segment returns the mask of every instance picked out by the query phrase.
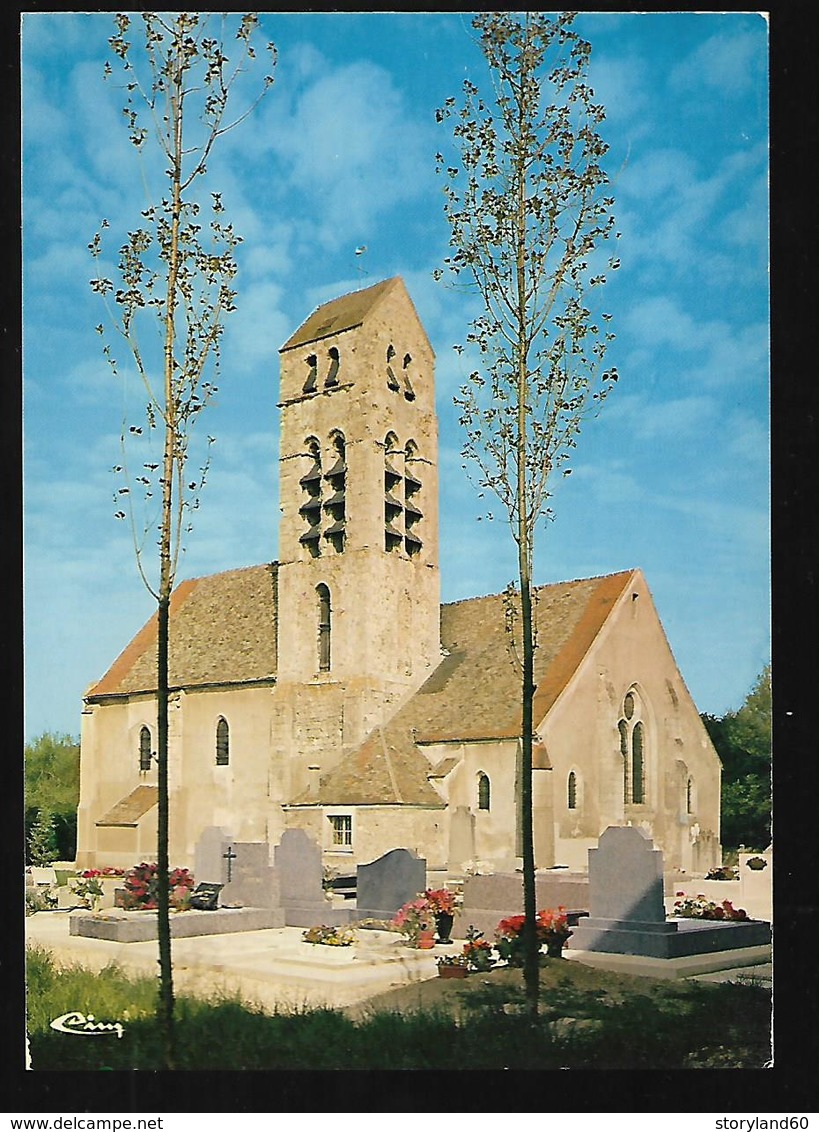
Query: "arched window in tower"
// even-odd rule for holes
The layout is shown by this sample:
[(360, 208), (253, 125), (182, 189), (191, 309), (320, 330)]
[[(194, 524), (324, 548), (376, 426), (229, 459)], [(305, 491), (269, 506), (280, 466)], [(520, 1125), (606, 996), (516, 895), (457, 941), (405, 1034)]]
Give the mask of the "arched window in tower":
[(311, 460), (306, 472), (299, 481), (302, 492), (302, 501), (299, 511), (306, 525), (299, 539), (300, 543), (307, 548), (312, 557), (317, 557), (320, 553), (320, 534), (322, 495), (322, 473), (320, 444), (317, 438), (309, 437), (306, 441), (306, 454)]
[(404, 538), (403, 523), (404, 504), (402, 497), (402, 485), (403, 475), (396, 465), (402, 455), (397, 436), (392, 431), (385, 436), (384, 498), (385, 548), (387, 552), (398, 550), (401, 546)]
[(329, 493), (323, 503), (325, 518), (324, 536), (338, 554), (344, 550), (346, 527), (346, 447), (344, 435), (338, 430), (331, 434), (331, 465), (324, 477), (327, 483)]
[(686, 813), (691, 815), (694, 811), (694, 787), (692, 778), (689, 776), (686, 783)]
[(330, 670), (331, 664), (331, 612), (330, 591), (324, 583), (320, 583), (316, 588), (318, 603), (318, 667), (320, 672), (326, 672)]
[(621, 716), (618, 725), (620, 741), (620, 752), (623, 760), (624, 800), (626, 805), (643, 805), (646, 801), (646, 735), (639, 695), (632, 688), (624, 697)]
[(400, 386), (391, 363), (395, 356), (395, 351), (394, 347), (391, 343), (386, 350), (386, 374), (388, 387), (394, 392), (399, 392)]
[(151, 735), (149, 728), (143, 725), (139, 734), (139, 770), (141, 773), (150, 771), (152, 766)]
[(316, 354), (311, 354), (306, 358), (306, 362), (308, 369), (307, 375), (302, 390), (305, 394), (314, 392), (317, 387), (317, 372), (318, 360)]
[(420, 535), (420, 525), (423, 515), (420, 504), (421, 500), (422, 485), (417, 472), (420, 462), (417, 446), (411, 439), (406, 446), (405, 472), (404, 478), (405, 522), (405, 551), (411, 557), (415, 557), (420, 553), (423, 544)]
[(411, 384), (409, 372), (412, 359), (410, 353), (405, 353), (403, 360), (402, 372), (404, 388), (404, 396), (406, 400), (411, 401), (415, 399), (415, 393)]
[(567, 809), (572, 810), (577, 809), (577, 777), (576, 773), (573, 769), (569, 774), (567, 782)]
[(328, 350), (329, 365), (324, 384), (326, 389), (327, 388), (339, 385), (338, 375), (340, 363), (340, 357), (338, 348), (332, 347)]
[(229, 764), (229, 727), (227, 721), (221, 716), (217, 722), (216, 731), (216, 766), (225, 766)]
[(477, 784), (478, 802), (478, 809), (484, 811), (489, 811), (491, 803), (491, 790), (490, 779), (486, 773), (480, 772), (478, 776)]

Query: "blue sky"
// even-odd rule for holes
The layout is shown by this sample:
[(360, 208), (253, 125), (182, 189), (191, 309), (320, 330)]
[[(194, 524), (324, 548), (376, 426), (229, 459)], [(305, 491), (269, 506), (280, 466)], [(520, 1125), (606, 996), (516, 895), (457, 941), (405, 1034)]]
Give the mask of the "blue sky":
[[(700, 710), (718, 714), (739, 706), (770, 655), (767, 23), (757, 14), (583, 14), (577, 28), (592, 41), (591, 83), (604, 105), (622, 266), (605, 292), (617, 338), (608, 357), (622, 377), (600, 415), (581, 434), (571, 477), (557, 491), (555, 521), (542, 529), (535, 556), (539, 583), (642, 567), (684, 678)], [(227, 322), (221, 388), (201, 425), (217, 439), (209, 478), (178, 578), (276, 559), (278, 348), (319, 302), (399, 273), (403, 276), (435, 349), (441, 437), (441, 569), (444, 601), (497, 591), (515, 577), (513, 547), (505, 523), (480, 521), (482, 503), (461, 468), (459, 431), (452, 403), (465, 371), (452, 345), (463, 340), (470, 311), (463, 293), (432, 279), (447, 251), (448, 232), (434, 157), (448, 139), (434, 112), (468, 78), (483, 82), (482, 60), (465, 14), (265, 14), (264, 29), (280, 51), (275, 85), (253, 119), (226, 138), (210, 168), (241, 236), (238, 311)], [(104, 217), (118, 238), (134, 225), (145, 200), (120, 118), (121, 94), (102, 78), (112, 14), (26, 13), (22, 16), (24, 377), (25, 733), (79, 732), (81, 698), (152, 612), (152, 599), (139, 581), (128, 530), (112, 516), (124, 392), (106, 369), (95, 328), (105, 314), (87, 284), (94, 270), (86, 247)]]

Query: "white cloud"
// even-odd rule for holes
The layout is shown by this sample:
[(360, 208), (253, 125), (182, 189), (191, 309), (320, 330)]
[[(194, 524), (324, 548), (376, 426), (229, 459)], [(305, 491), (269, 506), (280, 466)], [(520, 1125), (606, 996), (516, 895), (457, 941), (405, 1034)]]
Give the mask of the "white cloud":
[(707, 86), (718, 92), (720, 99), (733, 99), (750, 91), (757, 82), (760, 54), (760, 37), (758, 33), (743, 26), (742, 30), (718, 33), (698, 46), (693, 52), (674, 67), (669, 76), (669, 86), (674, 91), (699, 95), (702, 87)]

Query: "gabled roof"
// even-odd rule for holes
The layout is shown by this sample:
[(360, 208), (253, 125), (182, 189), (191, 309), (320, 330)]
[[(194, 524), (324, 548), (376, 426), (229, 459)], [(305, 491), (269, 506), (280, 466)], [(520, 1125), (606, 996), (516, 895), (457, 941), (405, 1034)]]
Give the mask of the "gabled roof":
[[(169, 682), (172, 687), (192, 687), (216, 684), (236, 684), (274, 679), (277, 667), (277, 601), (277, 564), (267, 564), (217, 574), (183, 582), (172, 594), (169, 670)], [(155, 614), (117, 659), (102, 679), (87, 691), (85, 699), (156, 691), (156, 661), (157, 619)]]
[(141, 817), (157, 804), (158, 798), (158, 787), (153, 785), (141, 784), (117, 803), (94, 824), (102, 826), (133, 827), (137, 826)]
[(403, 286), (402, 280), (397, 276), (367, 288), (347, 294), (319, 306), (294, 333), (280, 349), (280, 353), (361, 325), (367, 316), (387, 292), (399, 284)]
[[(372, 732), (360, 747), (320, 780), (318, 795), (300, 797), (297, 803), (332, 805), (404, 803), (441, 806), (441, 799), (428, 781), (446, 768), (432, 768), (418, 745), (451, 742), (517, 738), (521, 731), (520, 677), (507, 624), (507, 602), (503, 594), (443, 605), (441, 613), (441, 639), (445, 657), (427, 680), (388, 723)], [(635, 572), (631, 570), (617, 574), (538, 587), (534, 598), (537, 627), (535, 723), (540, 724), (573, 675)]]

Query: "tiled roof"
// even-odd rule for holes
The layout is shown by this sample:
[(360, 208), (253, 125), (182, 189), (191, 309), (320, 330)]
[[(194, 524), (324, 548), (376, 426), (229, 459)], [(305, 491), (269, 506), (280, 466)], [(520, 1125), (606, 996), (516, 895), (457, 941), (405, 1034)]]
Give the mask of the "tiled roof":
[[(214, 684), (251, 682), (275, 678), (277, 665), (276, 634), (276, 605), (277, 571), (275, 563), (220, 573), (181, 583), (174, 592), (171, 603), (170, 665), (169, 682), (172, 687), (191, 687)], [(156, 690), (157, 619), (154, 615), (127, 647), (101, 680), (86, 692), (86, 698)]]
[(95, 824), (99, 826), (121, 826), (132, 827), (137, 825), (140, 818), (158, 802), (158, 787), (145, 784), (141, 784), (102, 816)]
[[(440, 798), (427, 779), (451, 768), (441, 765), (433, 770), (417, 744), (515, 738), (521, 733), (520, 677), (507, 628), (507, 602), (503, 594), (444, 605), (441, 612), (441, 640), (446, 656), (428, 679), (385, 726), (374, 731), (354, 753), (321, 779), (317, 797), (298, 799), (313, 804), (371, 804), (391, 802), (441, 806)], [(634, 572), (628, 571), (617, 574), (538, 587), (535, 605), (538, 633), (535, 667), (535, 723), (539, 725), (576, 670)], [(545, 752), (538, 752), (538, 765), (547, 765)]]
[(361, 325), (367, 315), (388, 290), (399, 281), (399, 277), (393, 277), (365, 289), (353, 292), (337, 298), (318, 307), (280, 349), (282, 352)]

